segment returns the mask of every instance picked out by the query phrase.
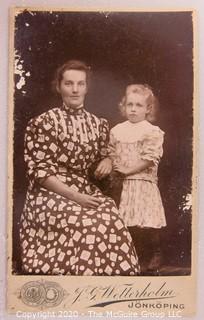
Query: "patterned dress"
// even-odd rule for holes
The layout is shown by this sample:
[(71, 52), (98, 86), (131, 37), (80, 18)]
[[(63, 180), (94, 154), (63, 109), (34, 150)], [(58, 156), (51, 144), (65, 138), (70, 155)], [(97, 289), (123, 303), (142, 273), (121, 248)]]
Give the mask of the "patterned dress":
[(145, 120), (137, 123), (133, 123), (126, 121), (117, 125), (111, 129), (110, 136), (110, 154), (114, 162), (131, 168), (139, 159), (152, 161), (152, 165), (146, 169), (138, 173), (127, 176), (123, 181), (123, 185), (119, 208), (120, 216), (128, 227), (137, 226), (143, 228), (160, 228), (166, 226), (166, 220), (163, 206), (159, 190), (157, 185), (158, 179), (157, 174), (159, 161), (163, 153), (163, 147), (162, 149), (164, 132), (158, 127), (151, 124)]
[[(20, 234), (23, 272), (30, 274), (57, 274), (80, 275), (136, 275), (139, 271), (138, 259), (129, 233), (119, 215), (114, 202), (111, 198), (104, 196), (101, 192), (89, 179), (89, 172), (91, 165), (107, 156), (108, 130), (107, 120), (99, 119), (82, 108), (75, 110), (63, 106), (51, 110), (31, 120), (28, 125), (25, 137), (25, 159), (28, 170), (29, 185), (24, 208), (21, 218)], [(59, 180), (66, 184), (74, 190), (100, 198), (104, 202), (96, 209), (90, 209), (83, 207), (76, 203), (42, 187), (39, 183), (39, 179), (46, 178), (53, 175), (57, 176)]]

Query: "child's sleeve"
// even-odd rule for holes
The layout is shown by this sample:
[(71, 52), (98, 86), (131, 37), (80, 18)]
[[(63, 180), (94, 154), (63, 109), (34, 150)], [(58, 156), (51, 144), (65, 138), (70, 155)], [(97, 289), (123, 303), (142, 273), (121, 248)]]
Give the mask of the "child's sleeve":
[(140, 152), (141, 159), (146, 160), (153, 161), (154, 165), (158, 164), (163, 154), (163, 149), (164, 133), (160, 128), (155, 126), (155, 128), (154, 128), (144, 135), (142, 142), (141, 150), (141, 154)]

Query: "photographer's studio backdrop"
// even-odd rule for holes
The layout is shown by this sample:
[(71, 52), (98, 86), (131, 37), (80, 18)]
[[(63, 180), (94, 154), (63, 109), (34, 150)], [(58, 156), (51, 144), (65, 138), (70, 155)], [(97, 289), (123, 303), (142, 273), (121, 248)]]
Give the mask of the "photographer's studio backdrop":
[(108, 119), (111, 127), (117, 123), (123, 120), (119, 112), (118, 105), (127, 84), (132, 83), (147, 83), (152, 87), (160, 102), (160, 111), (157, 123), (165, 133), (164, 154), (159, 167), (159, 184), (167, 219), (167, 225), (162, 236), (162, 248), (164, 255), (163, 275), (183, 275), (190, 274), (191, 268), (191, 192), (192, 162), (193, 108), (193, 36), (192, 15), (191, 11), (183, 12), (95, 12), (29, 11), (25, 10), (15, 17), (15, 85), (14, 108), (14, 149), (13, 238), (13, 273), (20, 274), (19, 221), (23, 206), (27, 184), (25, 168), (23, 157), (24, 143), (24, 132), (29, 119), (49, 109), (60, 105), (60, 101), (51, 89), (51, 84), (56, 68), (64, 62), (70, 59), (79, 59), (88, 63), (92, 68), (93, 74), (90, 88), (86, 100), (86, 110)]

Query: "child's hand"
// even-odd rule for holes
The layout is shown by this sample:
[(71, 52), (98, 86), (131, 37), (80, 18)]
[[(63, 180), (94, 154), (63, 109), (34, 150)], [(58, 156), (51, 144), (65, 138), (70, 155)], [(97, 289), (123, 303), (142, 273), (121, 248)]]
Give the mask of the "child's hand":
[(111, 173), (112, 169), (112, 163), (111, 159), (107, 158), (106, 158), (102, 160), (97, 167), (97, 168), (94, 173), (95, 177), (100, 180), (101, 179), (105, 177)]
[(121, 174), (128, 175), (130, 174), (130, 168), (119, 164), (114, 164), (113, 167), (114, 170), (121, 173)]

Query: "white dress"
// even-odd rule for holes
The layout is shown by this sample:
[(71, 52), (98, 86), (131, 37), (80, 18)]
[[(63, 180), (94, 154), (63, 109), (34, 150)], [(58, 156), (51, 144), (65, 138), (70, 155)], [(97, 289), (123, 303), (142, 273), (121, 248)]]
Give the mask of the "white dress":
[(133, 123), (126, 121), (117, 125), (111, 129), (110, 136), (110, 155), (114, 162), (119, 163), (125, 166), (130, 167), (135, 165), (138, 159), (147, 160), (152, 161), (152, 165), (146, 169), (138, 173), (125, 177), (123, 183), (123, 188), (119, 208), (119, 212), (121, 217), (127, 226), (138, 226), (142, 228), (160, 228), (166, 226), (166, 220), (163, 206), (159, 190), (157, 185), (158, 179), (157, 173), (158, 169), (158, 165), (163, 153), (163, 142), (164, 132), (157, 126), (152, 125), (147, 121), (145, 120), (138, 123)]

